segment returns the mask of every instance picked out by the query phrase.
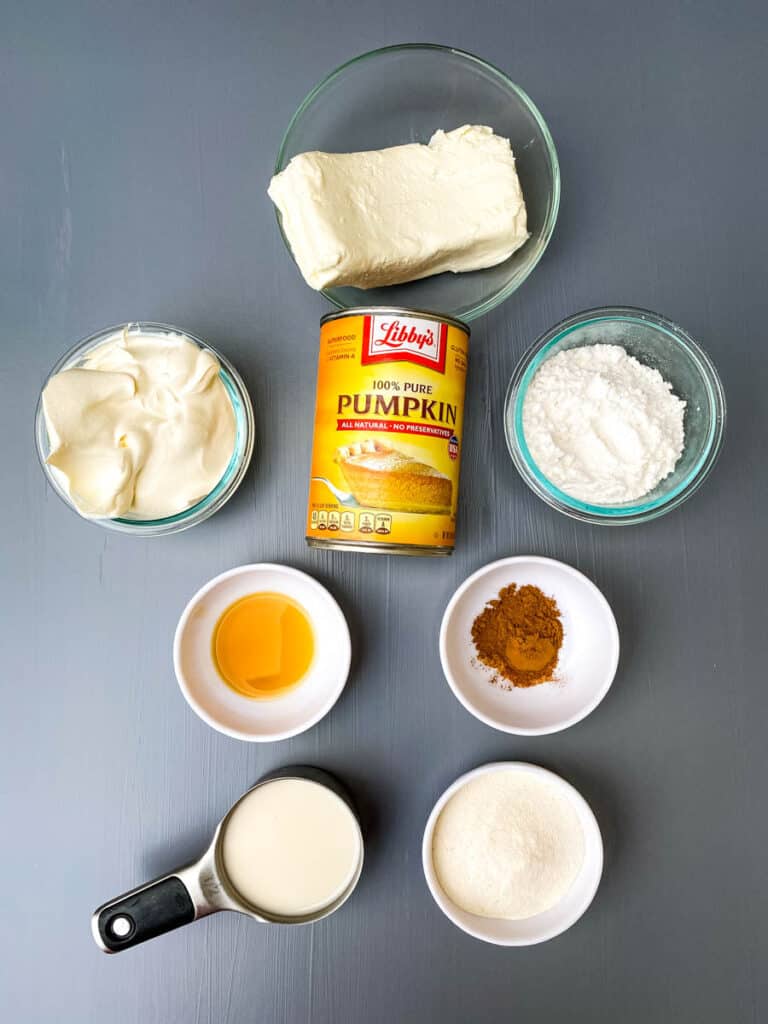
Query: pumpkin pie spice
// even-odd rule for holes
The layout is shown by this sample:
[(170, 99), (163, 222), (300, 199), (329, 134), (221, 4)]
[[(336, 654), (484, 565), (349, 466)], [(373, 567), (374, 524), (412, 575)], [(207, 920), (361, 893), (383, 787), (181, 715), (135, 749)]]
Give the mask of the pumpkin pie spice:
[(494, 681), (505, 688), (528, 687), (552, 680), (556, 669), (563, 638), (563, 628), (559, 609), (555, 600), (533, 585), (519, 586), (513, 583), (503, 588), (495, 599), (489, 602), (473, 622), (471, 634), (480, 661), (495, 672)]

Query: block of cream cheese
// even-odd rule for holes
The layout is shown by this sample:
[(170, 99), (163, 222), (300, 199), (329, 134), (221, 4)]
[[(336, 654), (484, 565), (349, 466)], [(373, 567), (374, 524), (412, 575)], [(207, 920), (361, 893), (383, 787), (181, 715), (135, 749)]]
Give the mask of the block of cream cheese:
[(460, 272), (486, 268), (503, 262), (528, 239), (526, 209), (509, 141), (495, 134), (489, 126), (464, 126), (449, 132), (436, 131), (428, 145), (413, 143), (375, 151), (342, 154), (309, 152), (298, 155), (270, 183), (268, 194), (281, 213), (284, 232), (306, 282), (315, 289), (343, 285), (367, 288), (403, 283), (447, 271)]

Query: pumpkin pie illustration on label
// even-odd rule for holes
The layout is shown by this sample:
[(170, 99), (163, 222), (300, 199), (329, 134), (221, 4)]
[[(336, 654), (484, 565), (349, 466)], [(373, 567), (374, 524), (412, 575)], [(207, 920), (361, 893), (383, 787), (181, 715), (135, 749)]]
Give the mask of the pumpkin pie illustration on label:
[(430, 465), (376, 440), (368, 440), (338, 448), (334, 460), (338, 464), (351, 492), (359, 504), (372, 508), (424, 514), (428, 513), (449, 515), (451, 511), (453, 484), (448, 477)]

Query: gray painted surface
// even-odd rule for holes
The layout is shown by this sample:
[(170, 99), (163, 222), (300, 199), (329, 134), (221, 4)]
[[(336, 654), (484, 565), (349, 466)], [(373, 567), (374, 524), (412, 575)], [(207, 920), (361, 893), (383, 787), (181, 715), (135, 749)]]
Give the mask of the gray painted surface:
[[(0, 284), (4, 474), (1, 793), (5, 834), (0, 972), (5, 1022), (200, 1022), (623, 1021), (758, 1022), (768, 1018), (766, 868), (765, 502), (765, 184), (766, 6), (757, 2), (603, 2), (343, 3), (28, 3), (6, 0), (0, 13)], [(264, 190), (283, 129), (302, 96), (327, 70), (354, 54), (384, 43), (427, 39), (463, 46), (504, 67), (539, 103), (559, 146), (565, 194), (555, 238), (539, 269), (514, 297), (474, 327), (459, 551), (447, 562), (309, 552), (303, 544), (303, 522), (314, 389), (317, 322), (325, 303), (303, 285), (282, 246)], [(622, 301), (659, 310), (686, 326), (713, 356), (725, 383), (731, 412), (723, 457), (706, 487), (683, 510), (646, 527), (612, 531), (567, 522), (526, 492), (508, 460), (500, 427), (503, 390), (519, 354), (549, 325), (579, 308)], [(253, 392), (260, 438), (252, 469), (238, 496), (213, 520), (179, 537), (145, 541), (107, 534), (75, 517), (46, 489), (32, 444), (32, 414), (44, 372), (68, 345), (103, 325), (134, 317), (178, 323), (209, 339), (235, 362)], [(99, 902), (195, 854), (224, 810), (262, 771), (297, 760), (336, 770), (356, 792), (368, 825), (368, 862), (359, 890), (342, 912), (314, 927), (288, 931), (222, 915), (117, 957), (103, 957), (89, 935), (89, 913)], [(453, 928), (434, 905), (422, 879), (419, 838), (435, 796), (460, 772), (499, 757), (531, 759), (564, 774), (591, 800), (604, 830), (607, 858), (603, 885), (589, 914), (565, 936), (537, 948), (507, 951), (479, 944)], [(452, 590), (471, 570), (496, 557), (532, 551), (579, 566), (603, 588), (617, 615), (624, 646), (619, 674), (607, 701), (582, 724), (551, 738), (514, 739), (488, 729), (463, 711), (443, 682), (436, 649), (439, 618)], [(213, 733), (187, 709), (174, 682), (170, 646), (177, 615), (195, 588), (225, 567), (274, 559), (307, 569), (330, 587), (348, 613), (357, 653), (348, 688), (332, 714), (310, 733), (276, 746), (249, 746)]]

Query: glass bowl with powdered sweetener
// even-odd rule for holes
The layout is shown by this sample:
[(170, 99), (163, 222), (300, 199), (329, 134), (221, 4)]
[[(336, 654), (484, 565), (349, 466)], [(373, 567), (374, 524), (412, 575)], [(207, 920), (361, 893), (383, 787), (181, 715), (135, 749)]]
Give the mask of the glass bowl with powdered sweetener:
[(721, 381), (711, 360), (685, 330), (659, 314), (630, 307), (605, 307), (573, 315), (547, 331), (523, 357), (511, 379), (505, 402), (505, 433), (512, 460), (528, 486), (550, 506), (571, 517), (599, 525), (631, 525), (651, 520), (675, 509), (697, 491), (712, 470), (722, 445), (726, 414), (725, 398)]

